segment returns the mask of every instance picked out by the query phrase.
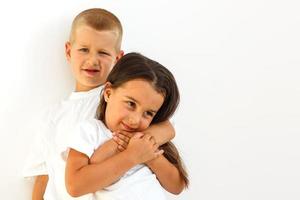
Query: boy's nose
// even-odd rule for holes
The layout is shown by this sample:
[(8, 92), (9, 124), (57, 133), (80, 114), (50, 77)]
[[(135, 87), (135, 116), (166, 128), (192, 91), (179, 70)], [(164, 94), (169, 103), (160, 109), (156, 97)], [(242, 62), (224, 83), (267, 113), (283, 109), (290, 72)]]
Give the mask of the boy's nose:
[(98, 66), (99, 64), (99, 62), (96, 55), (90, 55), (88, 59), (88, 64), (91, 66)]

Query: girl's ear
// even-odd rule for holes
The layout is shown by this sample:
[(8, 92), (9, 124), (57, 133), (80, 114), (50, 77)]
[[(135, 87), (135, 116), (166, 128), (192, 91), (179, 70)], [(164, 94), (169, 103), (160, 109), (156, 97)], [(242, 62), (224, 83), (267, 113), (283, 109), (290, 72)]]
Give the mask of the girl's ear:
[(113, 89), (111, 86), (113, 85), (109, 82), (106, 82), (104, 88), (104, 95), (103, 93), (105, 102), (107, 102), (109, 99)]

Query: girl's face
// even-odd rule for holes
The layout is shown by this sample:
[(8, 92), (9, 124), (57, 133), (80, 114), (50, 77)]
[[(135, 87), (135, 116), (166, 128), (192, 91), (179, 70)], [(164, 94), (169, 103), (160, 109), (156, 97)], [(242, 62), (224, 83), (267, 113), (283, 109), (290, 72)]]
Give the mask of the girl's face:
[(150, 124), (156, 113), (160, 108), (164, 101), (163, 95), (157, 92), (150, 83), (142, 79), (135, 79), (127, 82), (123, 84), (119, 87), (114, 89), (112, 88), (110, 83), (107, 83), (104, 92), (104, 98), (107, 104), (105, 114), (105, 123), (108, 128), (112, 131), (126, 131), (131, 132), (142, 131), (146, 129)]

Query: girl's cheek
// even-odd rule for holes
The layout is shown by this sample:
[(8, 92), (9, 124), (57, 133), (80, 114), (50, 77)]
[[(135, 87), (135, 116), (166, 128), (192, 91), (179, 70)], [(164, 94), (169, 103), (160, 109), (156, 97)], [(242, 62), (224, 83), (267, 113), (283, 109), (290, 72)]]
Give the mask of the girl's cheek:
[(143, 129), (143, 130), (148, 128), (150, 124), (151, 123), (147, 120), (146, 120), (142, 122), (141, 125), (141, 129)]
[(125, 108), (121, 108), (123, 109), (119, 109), (119, 113), (118, 111), (119, 117), (123, 118), (127, 116), (128, 116), (128, 110)]

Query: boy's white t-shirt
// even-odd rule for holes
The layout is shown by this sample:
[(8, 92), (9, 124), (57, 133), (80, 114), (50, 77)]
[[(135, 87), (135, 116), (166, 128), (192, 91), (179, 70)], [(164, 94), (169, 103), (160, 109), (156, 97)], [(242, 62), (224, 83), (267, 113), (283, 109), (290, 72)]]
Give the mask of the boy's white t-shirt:
[[(23, 170), (23, 177), (31, 177), (41, 175), (48, 175), (49, 179), (44, 196), (44, 200), (58, 200), (73, 199), (66, 191), (64, 176), (65, 168), (65, 163), (61, 157), (61, 152), (66, 148), (67, 142), (74, 133), (76, 125), (78, 125), (83, 120), (95, 118), (97, 108), (99, 104), (102, 87), (101, 86), (86, 92), (72, 92), (68, 99), (48, 109), (46, 113), (37, 124), (37, 134), (30, 154)], [(89, 199), (91, 195), (85, 195), (80, 199)]]
[[(148, 167), (142, 164), (136, 166), (132, 168), (128, 171), (115, 183), (106, 188), (91, 195), (90, 199), (109, 200), (166, 200), (164, 190), (156, 178), (156, 177)], [(65, 160), (67, 156), (69, 148), (71, 148), (85, 154), (90, 158), (96, 149), (108, 140), (112, 138), (112, 134), (110, 130), (100, 121), (96, 119), (91, 119), (79, 123), (73, 135), (73, 138), (70, 138), (70, 142), (67, 148), (62, 153), (62, 158)]]

